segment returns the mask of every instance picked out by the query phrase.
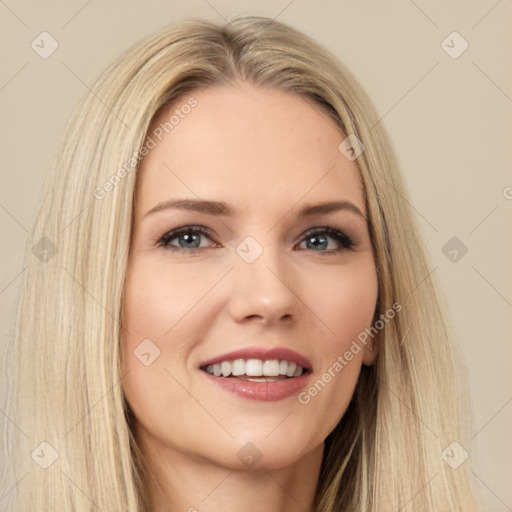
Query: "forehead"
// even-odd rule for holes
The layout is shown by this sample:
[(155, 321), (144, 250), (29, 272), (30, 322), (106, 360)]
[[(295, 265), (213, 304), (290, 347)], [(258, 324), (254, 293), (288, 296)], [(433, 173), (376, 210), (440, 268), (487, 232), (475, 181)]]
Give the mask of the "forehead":
[(147, 133), (155, 145), (142, 161), (139, 173), (137, 197), (138, 207), (147, 210), (156, 203), (173, 197), (184, 196), (222, 200), (241, 208), (258, 207), (267, 211), (288, 207), (302, 200), (308, 202), (345, 199), (353, 202), (364, 212), (363, 190), (357, 165), (345, 157), (337, 148), (345, 136), (323, 109), (311, 100), (293, 93), (274, 88), (266, 88), (243, 84), (236, 86), (211, 86), (182, 97), (158, 116)]

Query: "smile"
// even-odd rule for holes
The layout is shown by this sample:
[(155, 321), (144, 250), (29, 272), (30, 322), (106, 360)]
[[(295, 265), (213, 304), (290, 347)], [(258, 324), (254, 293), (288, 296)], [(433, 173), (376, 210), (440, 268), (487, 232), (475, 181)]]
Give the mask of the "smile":
[(272, 359), (274, 360), (248, 359), (237, 359), (233, 361), (222, 361), (221, 363), (211, 364), (203, 368), (206, 372), (217, 377), (236, 377), (257, 382), (274, 381), (301, 376), (304, 371), (303, 367), (292, 361)]
[(297, 394), (305, 387), (312, 372), (312, 366), (307, 358), (290, 349), (282, 348), (275, 348), (251, 347), (234, 351), (203, 362), (199, 366), (202, 374), (212, 383), (223, 390), (245, 399), (264, 401), (278, 401)]

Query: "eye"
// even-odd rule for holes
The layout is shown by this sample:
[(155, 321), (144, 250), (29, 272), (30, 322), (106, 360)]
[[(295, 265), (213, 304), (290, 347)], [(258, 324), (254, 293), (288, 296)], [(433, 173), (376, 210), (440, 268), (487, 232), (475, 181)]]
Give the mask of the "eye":
[[(311, 229), (302, 235), (302, 241), (300, 245), (306, 243), (306, 248), (316, 252), (325, 253), (326, 255), (340, 252), (344, 250), (352, 250), (357, 244), (354, 239), (340, 230), (325, 226), (327, 227), (315, 228)], [(164, 247), (169, 250), (192, 254), (200, 252), (204, 249), (212, 246), (201, 246), (201, 237), (203, 236), (213, 241), (213, 232), (207, 228), (200, 226), (186, 226), (169, 232), (163, 235), (156, 244), (160, 247)], [(334, 240), (338, 247), (331, 248), (326, 250), (329, 244), (329, 239)], [(171, 243), (176, 239), (177, 243)], [(214, 246), (219, 246), (219, 244), (215, 244)]]
[[(323, 227), (319, 228), (315, 228), (308, 231), (303, 235), (305, 243), (316, 252), (322, 252), (328, 254), (337, 253), (343, 250), (352, 250), (357, 244), (353, 238), (343, 232), (333, 228), (327, 227)], [(326, 249), (329, 244), (328, 238), (334, 239), (340, 247), (334, 248), (327, 250), (320, 250), (322, 249)]]
[[(178, 251), (190, 253), (196, 253), (205, 247), (200, 247), (200, 242), (201, 236), (205, 236), (211, 239), (212, 237), (209, 229), (199, 226), (187, 226), (169, 232), (162, 236), (158, 242), (158, 246), (162, 246), (173, 251)], [(175, 240), (176, 238), (179, 245), (171, 244), (171, 241)]]

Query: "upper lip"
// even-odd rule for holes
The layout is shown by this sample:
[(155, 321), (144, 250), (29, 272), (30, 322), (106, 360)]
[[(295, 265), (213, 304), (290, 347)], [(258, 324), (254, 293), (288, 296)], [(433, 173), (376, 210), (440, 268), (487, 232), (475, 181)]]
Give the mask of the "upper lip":
[(311, 371), (312, 367), (311, 363), (307, 357), (288, 348), (280, 347), (268, 348), (255, 346), (243, 348), (227, 353), (215, 357), (207, 360), (200, 363), (200, 368), (226, 361), (233, 361), (237, 359), (245, 359), (276, 360), (282, 361), (283, 360), (294, 362), (305, 370)]

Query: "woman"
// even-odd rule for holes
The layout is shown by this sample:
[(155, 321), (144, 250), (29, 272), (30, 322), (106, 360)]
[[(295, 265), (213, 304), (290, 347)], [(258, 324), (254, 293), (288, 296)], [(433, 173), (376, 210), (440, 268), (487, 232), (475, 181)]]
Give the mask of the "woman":
[(15, 426), (9, 430), (15, 472), (8, 481), (12, 510), (92, 510), (413, 511), (477, 511), (465, 457), (469, 428), (454, 351), (389, 141), (368, 98), (347, 70), (311, 39), (283, 24), (264, 18), (240, 18), (225, 26), (193, 20), (163, 30), (129, 50), (101, 76), (70, 121), (44, 192), (40, 213), (30, 242), (13, 351), (12, 399), (8, 413)]

